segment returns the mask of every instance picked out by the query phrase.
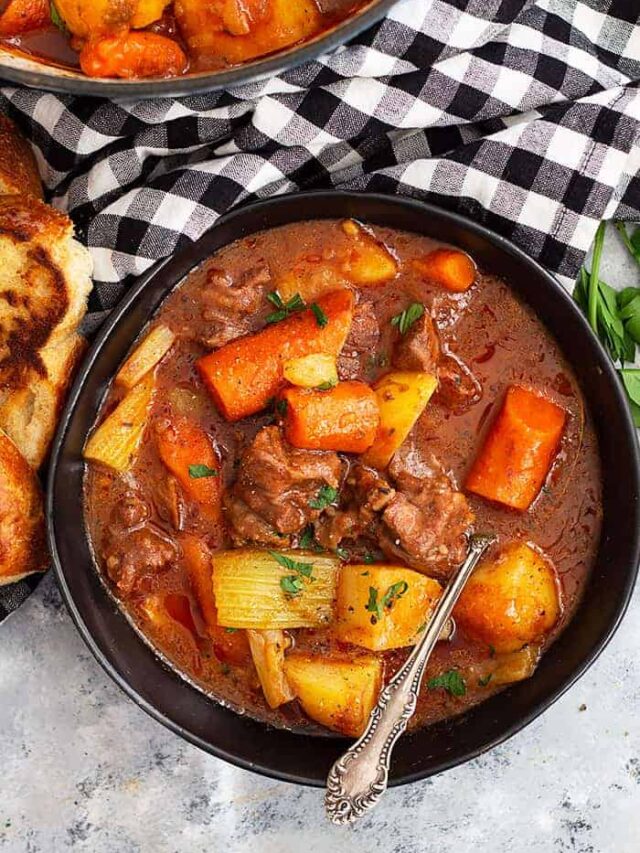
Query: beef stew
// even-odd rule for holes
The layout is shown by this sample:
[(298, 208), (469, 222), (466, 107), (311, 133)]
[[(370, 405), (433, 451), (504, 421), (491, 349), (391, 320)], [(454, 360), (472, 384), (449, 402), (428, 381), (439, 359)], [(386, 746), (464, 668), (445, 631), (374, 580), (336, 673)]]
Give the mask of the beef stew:
[(173, 77), (232, 68), (305, 42), (331, 29), (367, 5), (365, 0), (124, 0), (33, 0), (6, 0), (0, 3), (0, 46), (60, 68), (80, 69), (87, 77), (132, 79)]
[(470, 529), (495, 531), (500, 539), (469, 584), (454, 613), (454, 623), (432, 656), (413, 725), (423, 725), (457, 713), (534, 672), (537, 661), (573, 615), (596, 553), (601, 519), (598, 447), (579, 386), (550, 334), (502, 281), (477, 268), (466, 254), (417, 235), (347, 221), (302, 222), (258, 234), (229, 245), (192, 273), (169, 297), (118, 374), (87, 446), (86, 515), (93, 546), (105, 580), (141, 632), (181, 672), (213, 696), (275, 725), (311, 731), (312, 721), (349, 736), (360, 732), (381, 683), (394, 673), (421, 632), (452, 568), (463, 559)]

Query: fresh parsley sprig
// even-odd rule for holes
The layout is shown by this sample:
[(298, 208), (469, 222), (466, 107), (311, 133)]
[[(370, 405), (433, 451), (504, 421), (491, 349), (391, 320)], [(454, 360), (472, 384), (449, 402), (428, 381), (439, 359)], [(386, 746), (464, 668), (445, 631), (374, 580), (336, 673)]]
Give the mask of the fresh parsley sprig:
[(466, 695), (466, 683), (464, 679), (457, 670), (449, 670), (437, 676), (433, 677), (426, 683), (429, 690), (439, 689), (443, 689), (453, 696), (459, 697)]
[(280, 586), (286, 596), (295, 597), (302, 593), (304, 586), (304, 578), (314, 582), (315, 578), (312, 575), (314, 564), (295, 560), (283, 554), (270, 550), (269, 554), (278, 564), (293, 573), (289, 575), (283, 575), (280, 579)]
[(298, 292), (286, 302), (283, 301), (280, 295), (277, 291), (268, 292), (266, 297), (277, 310), (267, 316), (265, 322), (271, 324), (279, 322), (287, 318), (292, 314), (305, 308), (306, 304)]
[(325, 484), (320, 489), (316, 497), (309, 501), (309, 506), (313, 509), (322, 511), (331, 505), (335, 503), (338, 497), (338, 490), (335, 488)]
[(424, 314), (425, 309), (423, 303), (411, 303), (411, 304), (403, 311), (391, 319), (391, 325), (397, 327), (400, 335), (404, 336), (415, 322)]
[(190, 478), (197, 479), (211, 477), (217, 477), (220, 473), (215, 469), (210, 467), (205, 464), (190, 464), (188, 468)]

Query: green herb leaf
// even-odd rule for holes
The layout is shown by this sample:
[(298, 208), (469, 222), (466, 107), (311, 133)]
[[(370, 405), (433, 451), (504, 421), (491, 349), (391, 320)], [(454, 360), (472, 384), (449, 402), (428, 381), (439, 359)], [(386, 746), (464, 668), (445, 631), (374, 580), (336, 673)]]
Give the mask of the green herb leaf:
[(317, 325), (321, 328), (327, 327), (329, 321), (327, 316), (321, 307), (316, 303), (312, 303), (310, 307), (315, 317)]
[(319, 491), (317, 497), (309, 501), (309, 506), (314, 509), (323, 510), (327, 507), (336, 502), (338, 495), (338, 490), (327, 485), (323, 485)]
[(494, 645), (490, 643), (488, 646), (489, 651), (489, 655), (491, 658), (495, 658), (496, 654), (496, 650)]
[(287, 556), (271, 550), (267, 551), (273, 559), (281, 566), (291, 571), (297, 572), (306, 576), (310, 576), (313, 568), (313, 564), (295, 560)]
[(291, 597), (295, 597), (301, 594), (303, 587), (303, 580), (297, 575), (290, 575), (281, 577), (280, 582), (280, 586), (285, 594)]
[(343, 561), (348, 561), (350, 558), (350, 554), (348, 550), (342, 547), (338, 546), (335, 550), (336, 555)]
[(387, 590), (382, 599), (382, 607), (390, 609), (396, 601), (406, 593), (409, 587), (408, 582), (403, 580), (392, 584)]
[(494, 674), (490, 673), (489, 674), (483, 677), (478, 678), (478, 685), (482, 687), (484, 687), (488, 685), (491, 680)]
[(615, 226), (619, 233), (625, 246), (636, 262), (640, 265), (640, 229), (636, 227), (630, 236), (628, 232), (626, 224), (622, 222), (616, 222)]
[(463, 678), (457, 670), (450, 670), (432, 678), (426, 683), (429, 690), (438, 689), (443, 689), (453, 696), (464, 696), (466, 693), (466, 684)]
[(211, 468), (204, 464), (191, 464), (188, 469), (190, 478), (196, 479), (219, 476), (219, 472), (215, 469)]
[(236, 628), (230, 627), (226, 627), (224, 630), (225, 633), (229, 633), (229, 634), (237, 632), (238, 629)]
[(365, 606), (365, 610), (373, 614), (371, 618), (374, 625), (376, 620), (377, 621), (382, 618), (382, 609), (381, 605), (378, 601), (378, 590), (373, 587), (369, 587), (369, 598), (367, 603)]
[(423, 303), (412, 303), (403, 311), (399, 314), (393, 317), (391, 321), (392, 325), (397, 327), (400, 334), (404, 336), (410, 328), (424, 313), (425, 309)]
[(280, 296), (277, 292), (271, 292), (267, 295), (267, 299), (279, 309), (268, 316), (265, 321), (269, 325), (285, 319), (294, 313), (304, 308), (305, 304), (299, 293), (297, 293), (284, 304)]
[(287, 413), (288, 404), (286, 399), (279, 399), (275, 404), (275, 410), (281, 417), (285, 417)]
[(329, 390), (333, 388), (337, 385), (337, 380), (330, 380), (332, 381), (327, 381), (320, 384), (316, 386), (316, 390)]
[(315, 538), (315, 533), (314, 529), (312, 525), (308, 525), (304, 530), (299, 539), (298, 544), (300, 549), (308, 550), (317, 545)]
[(68, 29), (66, 24), (64, 20), (61, 16), (54, 2), (50, 2), (50, 15), (51, 21), (55, 27), (59, 29), (64, 34), (68, 33)]

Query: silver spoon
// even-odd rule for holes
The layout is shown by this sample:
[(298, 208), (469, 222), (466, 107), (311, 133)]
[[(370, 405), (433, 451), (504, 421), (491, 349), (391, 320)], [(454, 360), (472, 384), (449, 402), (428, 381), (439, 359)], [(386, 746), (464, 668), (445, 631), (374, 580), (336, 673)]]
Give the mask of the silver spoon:
[(346, 824), (356, 820), (377, 804), (387, 787), (391, 753), (397, 739), (406, 729), (409, 720), (414, 713), (424, 671), (432, 651), (467, 581), (482, 555), (497, 538), (492, 534), (476, 534), (471, 537), (467, 558), (448, 583), (424, 634), (403, 665), (381, 692), (364, 733), (333, 766), (328, 774), (325, 801), (327, 815), (334, 824)]

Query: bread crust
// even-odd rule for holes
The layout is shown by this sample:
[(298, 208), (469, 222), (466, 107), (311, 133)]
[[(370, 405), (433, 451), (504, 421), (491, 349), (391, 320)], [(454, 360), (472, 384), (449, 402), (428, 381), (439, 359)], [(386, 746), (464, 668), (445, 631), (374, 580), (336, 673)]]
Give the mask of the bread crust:
[(0, 194), (27, 194), (43, 199), (43, 189), (33, 151), (14, 123), (4, 115), (0, 114)]
[(49, 559), (47, 550), (42, 495), (37, 477), (16, 446), (4, 432), (0, 431), (0, 585), (15, 582), (32, 573), (44, 571), (47, 567)]
[(0, 425), (35, 469), (40, 466), (47, 454), (62, 401), (84, 347), (83, 339), (77, 334), (77, 328), (86, 311), (87, 299), (91, 286), (91, 259), (88, 251), (73, 238), (73, 225), (66, 215), (31, 197), (0, 195), (0, 263), (3, 273), (0, 283)]

